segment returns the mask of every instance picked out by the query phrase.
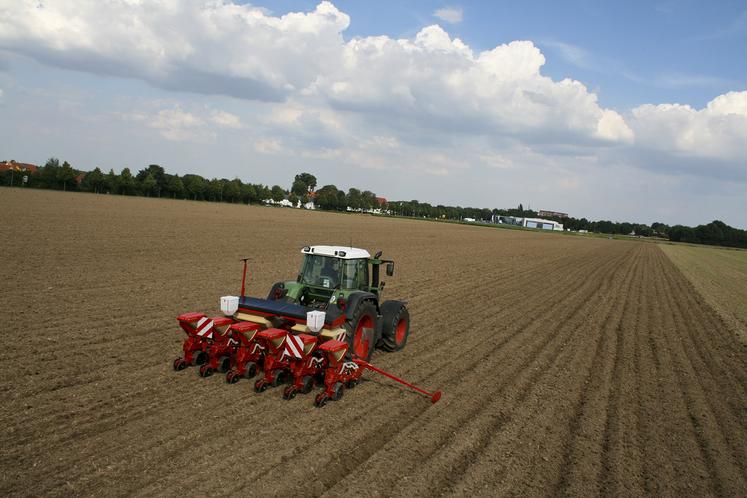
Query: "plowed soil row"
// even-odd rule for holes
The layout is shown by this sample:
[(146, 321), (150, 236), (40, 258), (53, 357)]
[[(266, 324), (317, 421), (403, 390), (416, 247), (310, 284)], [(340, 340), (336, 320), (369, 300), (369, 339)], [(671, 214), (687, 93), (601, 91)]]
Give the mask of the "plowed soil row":
[[(747, 487), (747, 351), (656, 245), (359, 216), (255, 207), (1, 189), (2, 226), (0, 280), (3, 376), (0, 380), (2, 441), (0, 493), (20, 495), (332, 495), (563, 495), (572, 494), (745, 496)], [(387, 281), (386, 296), (408, 300), (413, 322), (408, 346), (399, 354), (376, 353), (373, 362), (416, 383), (445, 391), (436, 405), (374, 374), (340, 401), (316, 410), (309, 395), (285, 402), (277, 390), (255, 395), (249, 381), (227, 386), (219, 376), (201, 380), (192, 369), (175, 374), (169, 363), (179, 354), (182, 337), (173, 318), (183, 311), (218, 312), (218, 296), (238, 292), (241, 256), (250, 256), (250, 294), (263, 296), (273, 282), (295, 275), (301, 246), (312, 243), (349, 243), (382, 251), (397, 262), (396, 275)]]

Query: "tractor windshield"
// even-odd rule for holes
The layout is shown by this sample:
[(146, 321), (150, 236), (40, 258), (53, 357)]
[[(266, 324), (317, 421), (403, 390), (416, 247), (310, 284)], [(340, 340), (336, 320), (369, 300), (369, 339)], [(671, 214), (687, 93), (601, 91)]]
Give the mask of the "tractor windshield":
[(368, 290), (368, 262), (364, 259), (341, 259), (327, 256), (307, 254), (302, 265), (301, 278), (301, 283), (308, 285), (333, 289), (339, 287), (344, 290)]
[(304, 258), (300, 276), (301, 278), (300, 282), (307, 285), (333, 289), (341, 283), (341, 260), (337, 258), (319, 255), (307, 254)]

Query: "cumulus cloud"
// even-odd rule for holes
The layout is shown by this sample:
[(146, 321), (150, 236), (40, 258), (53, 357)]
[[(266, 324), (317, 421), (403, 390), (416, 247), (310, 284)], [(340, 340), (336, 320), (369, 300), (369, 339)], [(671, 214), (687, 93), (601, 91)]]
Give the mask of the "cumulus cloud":
[(243, 125), (239, 117), (226, 111), (205, 109), (186, 110), (177, 104), (166, 107), (158, 108), (160, 102), (154, 102), (149, 109), (137, 110), (122, 114), (124, 119), (136, 122), (157, 131), (160, 135), (168, 140), (177, 142), (190, 140), (211, 141), (215, 138), (219, 129), (241, 129)]
[[(99, 74), (139, 79), (162, 89), (237, 97), (243, 101), (274, 106), (272, 114), (249, 121), (224, 111), (171, 107), (143, 114), (140, 119), (165, 138), (176, 141), (215, 134), (215, 130), (250, 129), (260, 139), (254, 149), (270, 155), (293, 150), (328, 158), (346, 147), (353, 151), (349, 160), (376, 167), (420, 161), (420, 167), (438, 174), (463, 168), (466, 161), (444, 150), (443, 144), (475, 147), (470, 157), (480, 165), (482, 157), (493, 157), (485, 165), (499, 169), (533, 156), (595, 157), (656, 167), (662, 155), (677, 158), (688, 156), (729, 162), (730, 169), (743, 168), (747, 141), (744, 106), (746, 92), (734, 92), (717, 97), (701, 110), (678, 104), (643, 105), (626, 112), (605, 108), (583, 83), (569, 78), (557, 81), (542, 74), (545, 56), (531, 40), (517, 40), (479, 52), (437, 25), (423, 27), (414, 37), (398, 39), (387, 36), (343, 37), (351, 19), (329, 2), (320, 2), (313, 10), (276, 16), (254, 6), (214, 0), (126, 1), (104, 0), (20, 0), (0, 6), (0, 48), (51, 65)], [(581, 66), (588, 63), (589, 54), (579, 47), (555, 43), (561, 54)], [(433, 15), (451, 24), (462, 20), (461, 7), (438, 9)]]
[(456, 24), (462, 22), (463, 18), (463, 9), (460, 7), (444, 7), (436, 10), (432, 15), (444, 21), (452, 24)]
[[(545, 58), (533, 42), (519, 41), (477, 53), (436, 25), (424, 28), (412, 39), (393, 39), (386, 36), (355, 38), (346, 42), (342, 35), (350, 19), (329, 2), (322, 2), (312, 11), (274, 17), (255, 7), (223, 2), (125, 2), (82, 0), (55, 2), (23, 0), (3, 10), (0, 19), (0, 46), (52, 64), (100, 73), (140, 78), (163, 88), (222, 94), (264, 101), (324, 97), (334, 106), (360, 112), (376, 111), (394, 113), (433, 127), (452, 128), (455, 120), (473, 132), (510, 134), (565, 140), (627, 141), (631, 132), (615, 111), (600, 108), (594, 95), (576, 80), (555, 81), (540, 74)], [(461, 10), (452, 8), (439, 10), (446, 19), (461, 19)]]
[(708, 103), (705, 108), (698, 110), (688, 105), (675, 104), (643, 105), (632, 110), (631, 124), (635, 132), (636, 144), (641, 147), (671, 153), (680, 156), (716, 159), (730, 161), (743, 161), (747, 156), (747, 91), (731, 92), (717, 97)]
[(229, 113), (225, 111), (218, 110), (212, 112), (210, 119), (213, 123), (225, 128), (239, 129), (243, 127), (243, 126), (239, 117), (233, 114)]
[(291, 13), (275, 18), (262, 9), (225, 2), (176, 0), (167, 2), (147, 1), (75, 0), (60, 2), (41, 0), (19, 0), (0, 8), (0, 47), (58, 66), (109, 75), (141, 78), (159, 87), (264, 100), (280, 100), (306, 86), (319, 74), (329, 71), (339, 62), (339, 48), (342, 42), (341, 32), (349, 25), (349, 17), (327, 2), (320, 3), (314, 11), (307, 13)]

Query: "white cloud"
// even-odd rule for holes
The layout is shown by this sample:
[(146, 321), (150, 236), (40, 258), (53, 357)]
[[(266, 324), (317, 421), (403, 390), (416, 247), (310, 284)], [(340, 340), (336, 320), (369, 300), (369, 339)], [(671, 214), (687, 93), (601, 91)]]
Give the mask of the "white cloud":
[[(385, 36), (343, 39), (342, 32), (349, 26), (349, 17), (327, 1), (307, 13), (291, 13), (276, 17), (254, 7), (223, 2), (175, 0), (165, 3), (76, 0), (40, 4), (38, 0), (23, 0), (6, 9), (0, 20), (0, 47), (61, 66), (99, 73), (137, 77), (163, 88), (229, 95), (264, 101), (326, 98), (332, 105), (362, 113), (393, 113), (420, 125), (444, 129), (453, 128), (455, 119), (470, 132), (523, 136), (526, 140), (625, 141), (629, 135), (623, 118), (615, 119), (615, 111), (600, 108), (594, 95), (576, 80), (555, 82), (540, 73), (546, 58), (531, 41), (517, 41), (478, 53), (436, 25), (423, 28), (414, 39), (393, 39)], [(444, 16), (456, 21), (460, 9), (452, 8)]]
[(444, 7), (436, 10), (432, 15), (444, 21), (452, 24), (456, 24), (462, 22), (463, 18), (463, 9), (460, 7)]
[(307, 13), (291, 13), (275, 18), (262, 9), (227, 2), (175, 0), (163, 2), (76, 0), (57, 2), (38, 0), (20, 0), (0, 10), (0, 47), (63, 67), (110, 75), (142, 78), (158, 87), (265, 100), (280, 100), (311, 83), (318, 74), (326, 72), (338, 65), (342, 31), (349, 25), (349, 17), (327, 2), (320, 3), (314, 11)]
[[(674, 154), (681, 157), (707, 158), (743, 163), (747, 155), (747, 91), (742, 92), (731, 92), (717, 97), (708, 103), (705, 108), (698, 110), (686, 105), (676, 104), (642, 105), (632, 110), (631, 125), (635, 131), (636, 145), (650, 149)], [(747, 171), (741, 171), (746, 177)]]
[(217, 110), (212, 112), (210, 119), (213, 123), (225, 128), (239, 129), (243, 127), (243, 126), (239, 117), (225, 111)]
[(193, 140), (212, 141), (217, 135), (216, 129), (239, 129), (243, 127), (239, 117), (226, 111), (206, 109), (185, 110), (179, 104), (173, 104), (165, 108), (158, 108), (163, 106), (164, 102), (153, 102), (147, 109), (131, 111), (121, 116), (127, 120), (138, 122), (147, 127), (158, 131), (160, 135), (168, 140), (177, 142)]
[(170, 109), (165, 109), (158, 111), (154, 117), (146, 121), (147, 126), (156, 129), (166, 138), (170, 140), (179, 141), (187, 140), (194, 137), (195, 131), (204, 125), (204, 121), (191, 113), (184, 111), (178, 107)]
[(282, 141), (277, 138), (264, 138), (256, 140), (253, 144), (254, 148), (257, 152), (264, 154), (277, 154), (282, 152), (283, 148)]
[[(626, 112), (605, 108), (584, 84), (571, 78), (555, 81), (542, 73), (546, 55), (530, 40), (517, 40), (480, 52), (437, 25), (426, 26), (413, 37), (397, 39), (387, 36), (343, 37), (351, 19), (327, 1), (308, 12), (275, 16), (262, 9), (226, 1), (172, 0), (165, 2), (79, 0), (52, 3), (45, 0), (19, 0), (0, 8), (0, 48), (50, 65), (102, 75), (139, 79), (159, 88), (213, 96), (231, 95), (231, 113), (204, 106), (170, 103), (130, 113), (132, 118), (171, 141), (212, 140), (238, 129), (255, 140), (248, 146), (263, 154), (338, 161), (349, 166), (458, 176), (473, 167), (502, 173), (542, 169), (544, 177), (568, 188), (580, 188), (579, 164), (603, 170), (611, 164), (665, 171), (684, 158), (706, 159), (687, 170), (694, 175), (724, 174), (745, 178), (747, 132), (744, 91), (720, 95), (701, 110), (678, 104), (645, 105)], [(564, 57), (582, 68), (596, 63), (586, 50), (557, 41), (553, 46)], [(462, 9), (453, 7), (433, 13), (445, 22), (461, 22)], [(672, 75), (670, 83), (693, 85), (708, 81)], [(191, 97), (181, 93), (180, 103)]]

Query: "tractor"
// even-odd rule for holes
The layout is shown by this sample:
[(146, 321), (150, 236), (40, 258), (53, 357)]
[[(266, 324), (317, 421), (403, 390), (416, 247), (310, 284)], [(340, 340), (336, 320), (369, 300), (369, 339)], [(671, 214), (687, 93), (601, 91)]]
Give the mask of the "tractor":
[(394, 273), (394, 261), (381, 259), (381, 250), (372, 258), (365, 249), (316, 245), (302, 248), (303, 259), (300, 270), (295, 280), (280, 282), (273, 285), (266, 300), (242, 297), (238, 308), (266, 313), (278, 311), (278, 316), (289, 316), (305, 320), (307, 311), (318, 310), (326, 312), (325, 322), (329, 325), (341, 323), (344, 331), (338, 328), (336, 335), (329, 331), (329, 335), (348, 342), (350, 353), (368, 362), (376, 347), (389, 352), (401, 350), (406, 344), (409, 333), (410, 323), (406, 302), (397, 300), (382, 301), (382, 294), (386, 283), (380, 280), (382, 265), (386, 265), (386, 275), (391, 277)]
[(201, 363), (200, 376), (209, 376), (216, 369), (227, 370), (226, 381), (234, 384), (241, 377), (250, 378), (261, 373), (253, 388), (258, 393), (283, 383), (289, 384), (283, 391), (283, 398), (292, 399), (298, 393), (309, 393), (316, 385), (324, 385), (324, 390), (316, 396), (315, 406), (323, 406), (329, 400), (339, 400), (345, 388), (352, 388), (358, 383), (364, 370), (375, 371), (430, 397), (434, 403), (441, 397), (440, 391), (429, 393), (371, 365), (369, 361), (376, 347), (389, 352), (400, 350), (406, 345), (410, 329), (410, 317), (405, 301), (381, 299), (385, 284), (381, 279), (381, 266), (385, 265), (386, 276), (394, 276), (394, 261), (381, 259), (382, 251), (377, 252), (373, 257), (364, 249), (336, 246), (303, 246), (301, 267), (296, 279), (274, 283), (266, 299), (245, 296), (247, 259), (243, 259), (244, 265), (240, 296), (225, 296), (221, 298), (221, 310), (225, 316), (208, 319), (202, 313), (188, 313), (179, 316), (180, 325), (188, 336), (183, 347), (186, 357), (174, 360), (174, 370), (182, 370), (187, 366)]

